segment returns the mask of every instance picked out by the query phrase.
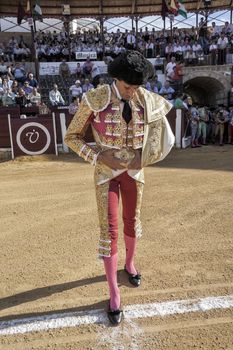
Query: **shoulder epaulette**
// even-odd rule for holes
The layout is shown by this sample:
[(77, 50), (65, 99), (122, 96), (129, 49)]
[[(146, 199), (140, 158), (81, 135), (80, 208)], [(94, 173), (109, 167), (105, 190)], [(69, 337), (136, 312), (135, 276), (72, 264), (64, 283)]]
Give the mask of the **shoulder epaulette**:
[(84, 97), (90, 109), (94, 112), (100, 112), (107, 108), (107, 107), (110, 102), (111, 95), (111, 91), (110, 86), (106, 84), (98, 87), (95, 89), (93, 89), (89, 90), (85, 95), (84, 93)]
[(159, 119), (166, 115), (171, 109), (173, 105), (163, 97), (155, 93), (147, 91), (147, 90), (141, 87), (140, 89), (139, 87), (139, 93), (140, 99), (143, 99), (144, 101), (145, 106), (147, 110), (147, 118), (148, 122), (152, 121), (153, 120)]

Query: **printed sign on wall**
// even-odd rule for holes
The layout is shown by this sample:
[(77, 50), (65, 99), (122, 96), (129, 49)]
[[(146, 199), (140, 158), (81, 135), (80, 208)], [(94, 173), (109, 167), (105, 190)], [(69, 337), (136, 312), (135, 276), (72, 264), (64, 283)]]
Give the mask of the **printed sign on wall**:
[(52, 154), (57, 154), (56, 133), (55, 124), (55, 120), (54, 116), (50, 117), (40, 118), (14, 119), (9, 116), (8, 118), (9, 124), (11, 142), (12, 156), (13, 159), (15, 156), (26, 155), (31, 155)]

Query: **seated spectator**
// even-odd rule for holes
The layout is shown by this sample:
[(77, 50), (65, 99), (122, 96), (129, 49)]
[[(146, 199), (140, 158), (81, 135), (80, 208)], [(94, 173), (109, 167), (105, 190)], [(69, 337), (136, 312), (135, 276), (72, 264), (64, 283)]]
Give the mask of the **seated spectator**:
[(30, 101), (27, 97), (23, 88), (21, 87), (20, 86), (18, 93), (15, 98), (16, 104), (20, 106), (20, 108), (27, 107), (29, 104), (30, 106)]
[(54, 89), (49, 92), (49, 98), (50, 102), (52, 105), (53, 106), (61, 106), (65, 105), (65, 102), (61, 94), (58, 89), (58, 87), (55, 83), (54, 85), (53, 88)]
[(7, 74), (7, 67), (5, 63), (3, 62), (5, 61), (1, 61), (0, 64), (0, 76), (3, 76)]
[(79, 100), (81, 100), (83, 91), (83, 89), (82, 89), (80, 80), (76, 80), (74, 86), (73, 84), (70, 88), (71, 97), (73, 98), (74, 97), (78, 97)]
[(28, 95), (28, 99), (29, 98), (32, 105), (36, 105), (37, 106), (41, 104), (41, 96), (39, 92), (37, 91), (37, 87), (33, 87), (32, 90), (32, 92)]
[(14, 79), (13, 69), (13, 65), (8, 65), (7, 68), (7, 75), (9, 78), (9, 79), (13, 81), (15, 78)]
[(8, 88), (11, 89), (13, 82), (14, 81), (10, 80), (8, 76), (6, 78), (5, 76), (2, 80), (2, 87), (5, 93), (5, 90), (6, 92)]
[(173, 46), (173, 51), (175, 55), (176, 60), (178, 61), (182, 59), (183, 58), (183, 54), (182, 47), (179, 41), (178, 40), (176, 44), (176, 41)]
[(164, 86), (159, 90), (159, 94), (161, 95), (172, 103), (173, 102), (173, 98), (175, 91), (170, 85), (169, 81), (165, 81)]
[(16, 63), (16, 65), (14, 69), (13, 68), (13, 72), (15, 80), (16, 80), (20, 83), (24, 83), (24, 82), (26, 78), (26, 73), (24, 68), (20, 63)]
[(16, 80), (14, 80), (11, 87), (12, 92), (16, 95), (18, 94), (19, 86), (18, 81)]
[(158, 80), (158, 76), (157, 73), (154, 77), (154, 80), (151, 85), (152, 85), (152, 91), (156, 93), (158, 93), (161, 88), (162, 88), (162, 84), (161, 81)]
[(34, 78), (33, 73), (29, 72), (27, 77), (26, 80), (29, 84), (29, 86), (34, 87), (36, 87), (37, 89), (38, 85), (38, 81)]
[(195, 52), (197, 56), (203, 53), (203, 50), (200, 44), (199, 44), (196, 40), (192, 46), (193, 52)]
[(197, 63), (197, 58), (196, 54), (193, 50), (192, 47), (190, 50), (186, 51), (186, 53), (184, 55), (184, 60), (186, 65), (196, 65)]
[(6, 107), (10, 106), (14, 106), (16, 104), (15, 97), (16, 95), (12, 92), (10, 88), (7, 88), (7, 89), (3, 95), (2, 96), (2, 102), (3, 106), (7, 106)]
[(74, 97), (72, 97), (72, 101), (70, 105), (69, 106), (69, 113), (73, 115), (76, 113), (79, 107), (79, 101), (80, 103), (78, 96)]
[(94, 87), (90, 82), (88, 78), (86, 78), (82, 88), (83, 88), (83, 93), (85, 93), (91, 89), (95, 88)]
[(170, 61), (172, 56), (174, 52), (173, 50), (173, 46), (171, 42), (170, 43), (169, 42), (165, 48), (165, 54), (166, 60), (169, 62)]
[(154, 66), (155, 72), (158, 70), (162, 70), (160, 71), (164, 72), (164, 56), (163, 58), (159, 56), (161, 55), (157, 55), (155, 58), (154, 62)]
[(61, 64), (59, 66), (59, 75), (60, 75), (64, 78), (66, 78), (70, 76), (70, 69), (68, 64), (65, 59), (63, 59)]
[(34, 87), (30, 86), (28, 81), (26, 80), (24, 83), (23, 88), (25, 92), (26, 95), (28, 95), (32, 92), (33, 88)]

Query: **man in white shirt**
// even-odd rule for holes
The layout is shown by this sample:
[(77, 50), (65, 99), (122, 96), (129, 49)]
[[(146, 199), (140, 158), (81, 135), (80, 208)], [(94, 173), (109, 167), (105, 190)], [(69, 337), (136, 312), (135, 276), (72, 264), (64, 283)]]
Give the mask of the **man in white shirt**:
[(80, 100), (82, 96), (83, 91), (82, 89), (80, 80), (76, 80), (74, 86), (73, 84), (70, 88), (71, 97), (78, 97), (79, 99)]
[(220, 37), (217, 42), (218, 50), (218, 63), (219, 65), (226, 64), (226, 51), (228, 44), (228, 39), (222, 31)]
[(171, 61), (168, 63), (167, 64), (165, 69), (165, 73), (167, 77), (170, 77), (171, 73), (172, 75), (174, 71), (174, 67), (176, 66), (176, 61), (175, 57), (171, 57)]
[(54, 83), (54, 88), (49, 93), (49, 99), (53, 107), (54, 106), (61, 106), (65, 105), (65, 102), (61, 94), (58, 90), (58, 86), (55, 84)]

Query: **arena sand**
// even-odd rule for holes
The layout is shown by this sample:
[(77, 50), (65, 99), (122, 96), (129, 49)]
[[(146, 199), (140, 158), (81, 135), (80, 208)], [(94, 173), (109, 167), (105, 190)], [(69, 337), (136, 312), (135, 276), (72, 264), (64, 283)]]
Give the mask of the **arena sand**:
[[(97, 309), (105, 309), (108, 302), (108, 292), (101, 261), (97, 259), (98, 225), (93, 179), (93, 168), (72, 154), (58, 156), (24, 157), (0, 164), (0, 241), (1, 245), (0, 262), (0, 322), (36, 316), (78, 311), (88, 312)], [(175, 150), (162, 162), (145, 169), (146, 182), (142, 209), (143, 235), (138, 245), (136, 264), (143, 277), (141, 288), (131, 288), (124, 273), (124, 250), (122, 234), (119, 243), (119, 282), (123, 306), (155, 302), (160, 303), (185, 299), (193, 299), (233, 295), (233, 146), (224, 147), (210, 146), (197, 149)], [(233, 308), (219, 309), (202, 312), (195, 312), (157, 317), (126, 320), (117, 328), (105, 323), (12, 335), (0, 335), (0, 350), (40, 350), (44, 349), (69, 350), (105, 349), (118, 350), (165, 350), (216, 349), (233, 350)]]

